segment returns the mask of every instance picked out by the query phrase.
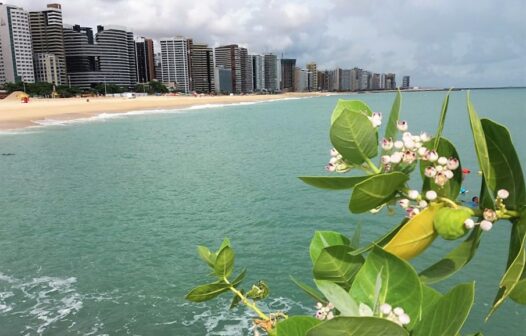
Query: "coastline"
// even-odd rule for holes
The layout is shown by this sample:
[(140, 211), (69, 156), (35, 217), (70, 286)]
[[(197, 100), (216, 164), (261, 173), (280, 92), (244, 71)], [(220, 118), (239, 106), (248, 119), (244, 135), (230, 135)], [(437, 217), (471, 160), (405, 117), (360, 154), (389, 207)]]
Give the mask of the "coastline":
[(25, 104), (17, 100), (0, 100), (0, 130), (4, 131), (15, 130), (42, 125), (47, 121), (67, 121), (91, 118), (103, 114), (113, 114), (140, 111), (149, 111), (179, 109), (210, 105), (222, 105), (261, 102), (292, 98), (303, 98), (321, 96), (326, 96), (327, 93), (308, 92), (310, 93), (286, 93), (274, 95), (215, 96), (154, 96), (138, 97), (134, 99), (129, 99), (121, 97), (90, 97), (88, 103), (87, 98), (36, 99), (31, 99), (29, 103)]

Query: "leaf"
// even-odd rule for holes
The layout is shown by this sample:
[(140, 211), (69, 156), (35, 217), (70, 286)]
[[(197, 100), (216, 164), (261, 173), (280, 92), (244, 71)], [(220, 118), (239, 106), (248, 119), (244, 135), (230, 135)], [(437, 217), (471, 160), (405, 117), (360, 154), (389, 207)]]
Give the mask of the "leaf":
[(492, 190), (494, 194), (500, 189), (505, 189), (509, 191), (509, 196), (504, 202), (508, 209), (518, 209), (526, 203), (526, 193), (524, 177), (521, 165), (510, 135), (507, 128), (488, 119), (482, 119), (481, 123), (484, 133), (488, 151), (491, 169), (494, 173), (495, 179), (495, 186)]
[(447, 94), (443, 102), (441, 112), (439, 123), (435, 139), (433, 147), (434, 150), (437, 150), (444, 126), (448, 107), (449, 101), (449, 96), (452, 89), (450, 89)]
[(318, 258), (322, 250), (327, 247), (332, 246), (342, 245), (349, 246), (350, 242), (348, 238), (341, 234), (337, 232), (329, 231), (316, 231), (311, 241), (309, 250), (312, 263), (314, 264)]
[(234, 253), (233, 249), (226, 245), (219, 253), (216, 258), (214, 266), (214, 272), (218, 277), (223, 278), (228, 278), (231, 274), (233, 270), (234, 264)]
[(229, 239), (228, 238), (224, 238), (224, 239), (217, 252), (217, 254), (226, 247), (231, 247), (231, 243)]
[(266, 298), (267, 297), (269, 293), (269, 289), (267, 284), (263, 281), (259, 281), (254, 285), (253, 285), (251, 289), (247, 292), (246, 296), (251, 299), (255, 301), (261, 300)]
[(372, 116), (372, 112), (369, 106), (362, 101), (358, 100), (345, 100), (339, 99), (335, 108), (331, 116), (331, 126), (345, 110), (355, 111), (360, 112), (368, 116)]
[(411, 316), (411, 326), (420, 318), (422, 302), (422, 290), (421, 283), (415, 270), (406, 262), (376, 246), (367, 257), (363, 266), (356, 276), (350, 291), (352, 297), (372, 307), (375, 305), (375, 285), (378, 274), (381, 274), (382, 287), (381, 288), (379, 298), (379, 303), (388, 303), (394, 307), (401, 307)]
[(372, 176), (366, 180), (357, 184), (352, 194), (349, 205), (351, 212), (356, 213), (360, 213), (368, 211), (377, 207), (391, 200), (395, 196), (397, 191), (401, 188), (409, 178), (406, 174), (399, 172), (391, 172), (393, 173), (378, 174)]
[(409, 220), (383, 248), (388, 252), (406, 260), (413, 258), (421, 253), (430, 246), (436, 237), (437, 234), (434, 228), (433, 221), (437, 210), (442, 207), (441, 204), (431, 204), (430, 206), (414, 217)]
[(375, 317), (338, 317), (319, 324), (308, 331), (307, 336), (371, 336), (375, 335), (402, 336), (408, 336), (409, 334), (404, 328), (386, 319)]
[(316, 301), (316, 302), (327, 303), (322, 294), (320, 293), (315, 289), (300, 281), (296, 279), (292, 276), (290, 276), (291, 280), (301, 289), (308, 295)]
[(491, 169), (490, 161), (486, 139), (482, 125), (480, 120), (474, 108), (470, 99), (470, 93), (468, 90), (467, 99), (468, 113), (469, 115), (471, 127), (474, 139), (474, 143), (477, 155), (478, 160), (486, 185), (489, 190), (495, 190), (496, 186), (496, 182), (493, 169)]
[[(400, 110), (401, 104), (402, 99), (400, 90), (398, 90), (394, 101), (391, 110), (387, 124), (384, 137), (386, 139), (395, 139), (398, 133), (397, 123), (399, 119)], [(383, 149), (382, 154), (383, 155), (387, 154), (388, 151), (384, 150)]]
[(354, 249), (358, 249), (360, 244), (361, 230), (361, 222), (358, 222), (350, 242), (349, 245)]
[(185, 298), (190, 301), (195, 302), (201, 302), (210, 300), (216, 297), (220, 294), (228, 291), (231, 285), (223, 282), (219, 283), (215, 283), (202, 285), (197, 287), (193, 289), (187, 294)]
[(450, 252), (442, 259), (424, 270), (420, 273), (420, 277), (423, 282), (427, 284), (432, 284), (443, 280), (449, 277), (465, 266), (473, 257), (480, 242), (481, 232), (480, 228), (477, 226), (471, 233), (466, 240)]
[(441, 298), (431, 307), (425, 313), (419, 323), (417, 323), (412, 331), (412, 336), (418, 336), (441, 335), (446, 336), (458, 334), (468, 316), (474, 301), (474, 283), (462, 284), (455, 287), (449, 292)]
[(359, 316), (359, 304), (350, 296), (348, 292), (338, 285), (330, 281), (324, 280), (315, 281), (318, 288), (324, 295), (328, 301), (334, 305), (336, 309), (340, 312), (342, 316)]
[[(446, 197), (452, 200), (456, 200), (460, 191), (463, 179), (462, 167), (461, 167), (459, 155), (454, 146), (450, 141), (445, 138), (441, 137), (438, 143), (436, 150), (439, 155), (447, 158), (452, 157), (459, 159), (459, 167), (453, 171), (454, 175), (443, 187), (438, 186), (434, 181), (434, 179), (426, 177), (424, 174), (425, 168), (433, 164), (428, 161), (420, 160), (420, 171), (423, 181), (423, 185), (422, 189), (424, 193), (429, 190), (433, 190), (437, 192), (438, 196), (442, 197)], [(437, 139), (435, 138), (426, 144), (428, 146)]]
[(197, 249), (199, 255), (201, 259), (207, 263), (211, 268), (213, 268), (215, 263), (215, 258), (216, 258), (215, 254), (210, 251), (207, 247), (203, 246), (198, 246)]
[(330, 280), (340, 285), (345, 288), (349, 288), (352, 280), (364, 262), (363, 256), (351, 256), (352, 247), (340, 245), (338, 246), (331, 246), (323, 249), (315, 263), (313, 269), (314, 278), (318, 280)]
[(305, 176), (303, 177), (298, 177), (305, 183), (319, 188), (326, 189), (337, 190), (352, 189), (356, 184), (366, 180), (370, 176), (356, 176), (350, 177), (328, 176)]
[(230, 283), (235, 287), (241, 283), (244, 279), (246, 275), (246, 269), (242, 269), (244, 270)]
[(434, 289), (426, 285), (422, 285), (423, 292), (422, 311), (422, 316), (424, 316), (428, 310), (432, 308), (438, 301), (439, 299), (443, 297), (443, 295)]
[(276, 326), (276, 336), (302, 336), (306, 335), (307, 331), (313, 327), (321, 323), (321, 321), (313, 317), (307, 316), (292, 316), (285, 320), (279, 322)]
[(370, 158), (375, 157), (378, 152), (378, 136), (376, 128), (374, 128), (371, 122), (366, 115), (361, 112), (350, 110), (345, 110), (334, 122), (330, 129), (330, 138), (331, 142), (336, 149), (348, 163), (355, 165), (360, 165)]
[(522, 211), (519, 219), (513, 222), (511, 234), (508, 259), (506, 271), (501, 280), (499, 286), (500, 288), (495, 299), (492, 307), (486, 318), (486, 321), (506, 299), (511, 293), (518, 283), (525, 268), (526, 262), (526, 252), (525, 248), (526, 238), (526, 210)]
[[(241, 297), (234, 293), (233, 298), (229, 307), (230, 310), (236, 307), (241, 301)], [(242, 289), (239, 291), (243, 294), (244, 294), (244, 290)]]
[(525, 279), (526, 274), (526, 270), (524, 270), (520, 280), (515, 287), (511, 293), (510, 296), (514, 301), (520, 304), (526, 305), (526, 277)]

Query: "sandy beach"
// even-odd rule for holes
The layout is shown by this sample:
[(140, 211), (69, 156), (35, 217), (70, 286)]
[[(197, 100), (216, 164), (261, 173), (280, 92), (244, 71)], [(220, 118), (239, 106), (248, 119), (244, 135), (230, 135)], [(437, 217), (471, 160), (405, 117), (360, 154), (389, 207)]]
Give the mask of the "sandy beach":
[(18, 100), (0, 100), (0, 130), (18, 129), (36, 125), (38, 121), (49, 119), (58, 120), (68, 120), (91, 117), (104, 113), (119, 113), (131, 111), (182, 108), (200, 105), (213, 104), (232, 104), (244, 102), (254, 102), (297, 97), (306, 97), (320, 95), (317, 93), (287, 93), (275, 95), (216, 96), (156, 96), (138, 97), (134, 99), (130, 99), (119, 97), (103, 97), (89, 98), (89, 102), (84, 98), (46, 99), (31, 99), (29, 103), (22, 103)]

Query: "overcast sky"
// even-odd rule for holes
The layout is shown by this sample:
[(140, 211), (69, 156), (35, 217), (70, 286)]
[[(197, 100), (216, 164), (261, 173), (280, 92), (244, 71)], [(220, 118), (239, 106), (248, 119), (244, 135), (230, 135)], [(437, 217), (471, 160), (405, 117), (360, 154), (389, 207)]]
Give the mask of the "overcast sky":
[[(411, 84), (421, 86), (526, 86), (526, 0), (305, 0), (298, 1), (250, 0), (62, 0), (64, 23), (90, 26), (115, 24), (129, 27), (138, 35), (155, 38), (179, 35), (193, 38), (197, 42), (205, 42), (213, 46), (229, 43), (235, 43), (248, 47), (251, 53), (273, 52), (297, 59), (300, 66), (311, 61), (316, 61), (321, 69), (337, 67), (350, 68), (356, 66), (376, 72), (393, 72), (400, 76), (411, 75)], [(44, 8), (47, 2), (42, 0), (5, 0), (2, 2), (21, 6), (28, 10), (39, 10)]]

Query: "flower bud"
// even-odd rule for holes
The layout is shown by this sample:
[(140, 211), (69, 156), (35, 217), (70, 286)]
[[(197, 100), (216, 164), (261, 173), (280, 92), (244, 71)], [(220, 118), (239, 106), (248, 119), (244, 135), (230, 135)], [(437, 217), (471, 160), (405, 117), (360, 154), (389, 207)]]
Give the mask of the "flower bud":
[(509, 196), (509, 192), (505, 189), (502, 189), (498, 190), (497, 194), (498, 198), (502, 199), (503, 200), (507, 199)]
[(387, 139), (384, 138), (381, 143), (382, 149), (387, 150), (385, 151), (392, 149), (394, 144), (391, 138)]
[(446, 165), (448, 162), (447, 158), (443, 157), (439, 157), (437, 163), (438, 161), (438, 164), (442, 165)]
[(368, 117), (372, 124), (375, 128), (380, 126), (382, 121), (382, 114), (379, 112), (374, 112), (371, 117)]
[(446, 170), (443, 172), (445, 176), (449, 179), (453, 178), (454, 174), (451, 170)]
[(427, 148), (423, 147), (418, 148), (418, 152), (417, 150), (419, 156), (424, 157), (425, 157), (427, 152)]
[(338, 151), (334, 148), (333, 147), (330, 151), (330, 155), (331, 157), (335, 157), (339, 155)]
[(425, 195), (426, 199), (429, 199), (427, 200), (432, 201), (436, 199), (438, 195), (437, 194), (434, 190), (430, 190), (428, 191), (427, 191)]
[(409, 200), (407, 199), (401, 199), (400, 201), (399, 199), (399, 204), (402, 208), (406, 209), (409, 205)]
[(427, 142), (432, 139), (431, 138), (426, 132), (423, 132), (420, 134), (420, 138), (422, 142)]
[(409, 150), (407, 150), (403, 153), (402, 157), (402, 161), (405, 163), (411, 164), (412, 163), (416, 160), (416, 154), (413, 152)]
[(339, 160), (337, 157), (331, 157), (330, 162), (329, 160), (329, 164), (335, 165)]
[(428, 150), (426, 157), (427, 155), (427, 160), (431, 161), (429, 162), (434, 162), (439, 159), (437, 158), (439, 157), (437, 152), (433, 150), (429, 151)]
[(393, 309), (393, 313), (398, 316), (400, 316), (404, 314), (405, 313), (403, 309), (404, 308), (398, 307), (397, 307)]
[(492, 222), (491, 222), (487, 220), (482, 220), (480, 223), (480, 227), (483, 231), (487, 231), (491, 230), (493, 225)]
[(383, 155), (381, 158), (382, 165), (383, 164), (385, 165), (390, 163), (391, 162), (390, 158), (392, 158), (388, 155)]
[(450, 158), (447, 162), (447, 168), (450, 170), (456, 170), (459, 166), (459, 160), (455, 158)]
[(326, 320), (332, 320), (334, 317), (334, 315), (332, 311), (328, 312), (326, 316)]
[(413, 149), (415, 145), (414, 141), (410, 138), (406, 139), (404, 139), (403, 142), (404, 146), (408, 149)]
[(408, 125), (406, 121), (400, 120), (398, 121), (397, 122), (397, 126), (398, 130), (402, 131), (403, 132), (407, 131), (408, 127)]
[(323, 308), (323, 304), (321, 302), (317, 302), (316, 304), (316, 308), (319, 309)]
[(475, 221), (474, 223), (473, 219), (469, 218), (464, 221), (464, 225), (466, 229), (473, 229), (475, 225)]
[(483, 216), (485, 220), (493, 222), (494, 221), (497, 219), (497, 215), (495, 211), (491, 209), (486, 208), (483, 213)]
[(446, 175), (442, 172), (438, 172), (435, 177), (435, 183), (441, 187), (445, 185), (447, 183), (448, 179)]
[(425, 176), (431, 178), (433, 178), (436, 174), (437, 173), (435, 168), (433, 166), (429, 166), (425, 168), (424, 173)]
[(403, 142), (398, 140), (399, 141), (395, 141), (394, 143), (394, 147), (397, 149), (402, 149), (404, 147), (404, 143)]
[(392, 309), (391, 305), (385, 303), (380, 306), (380, 312), (385, 315), (389, 315), (391, 313)]
[(390, 161), (391, 163), (396, 164), (400, 163), (400, 162), (402, 159), (402, 153), (398, 152), (394, 152), (396, 153), (391, 154)]
[(406, 325), (410, 323), (410, 317), (408, 315), (404, 313), (405, 314), (403, 314), (399, 316), (398, 315), (399, 321), (402, 325)]
[(416, 200), (420, 195), (418, 191), (416, 190), (409, 190), (407, 194), (410, 199)]
[(336, 170), (336, 166), (332, 164), (329, 163), (326, 167), (325, 165), (325, 169), (330, 172), (334, 172)]
[(419, 207), (422, 208), (422, 209), (427, 207), (428, 205), (428, 204), (425, 200), (421, 200), (419, 203)]

